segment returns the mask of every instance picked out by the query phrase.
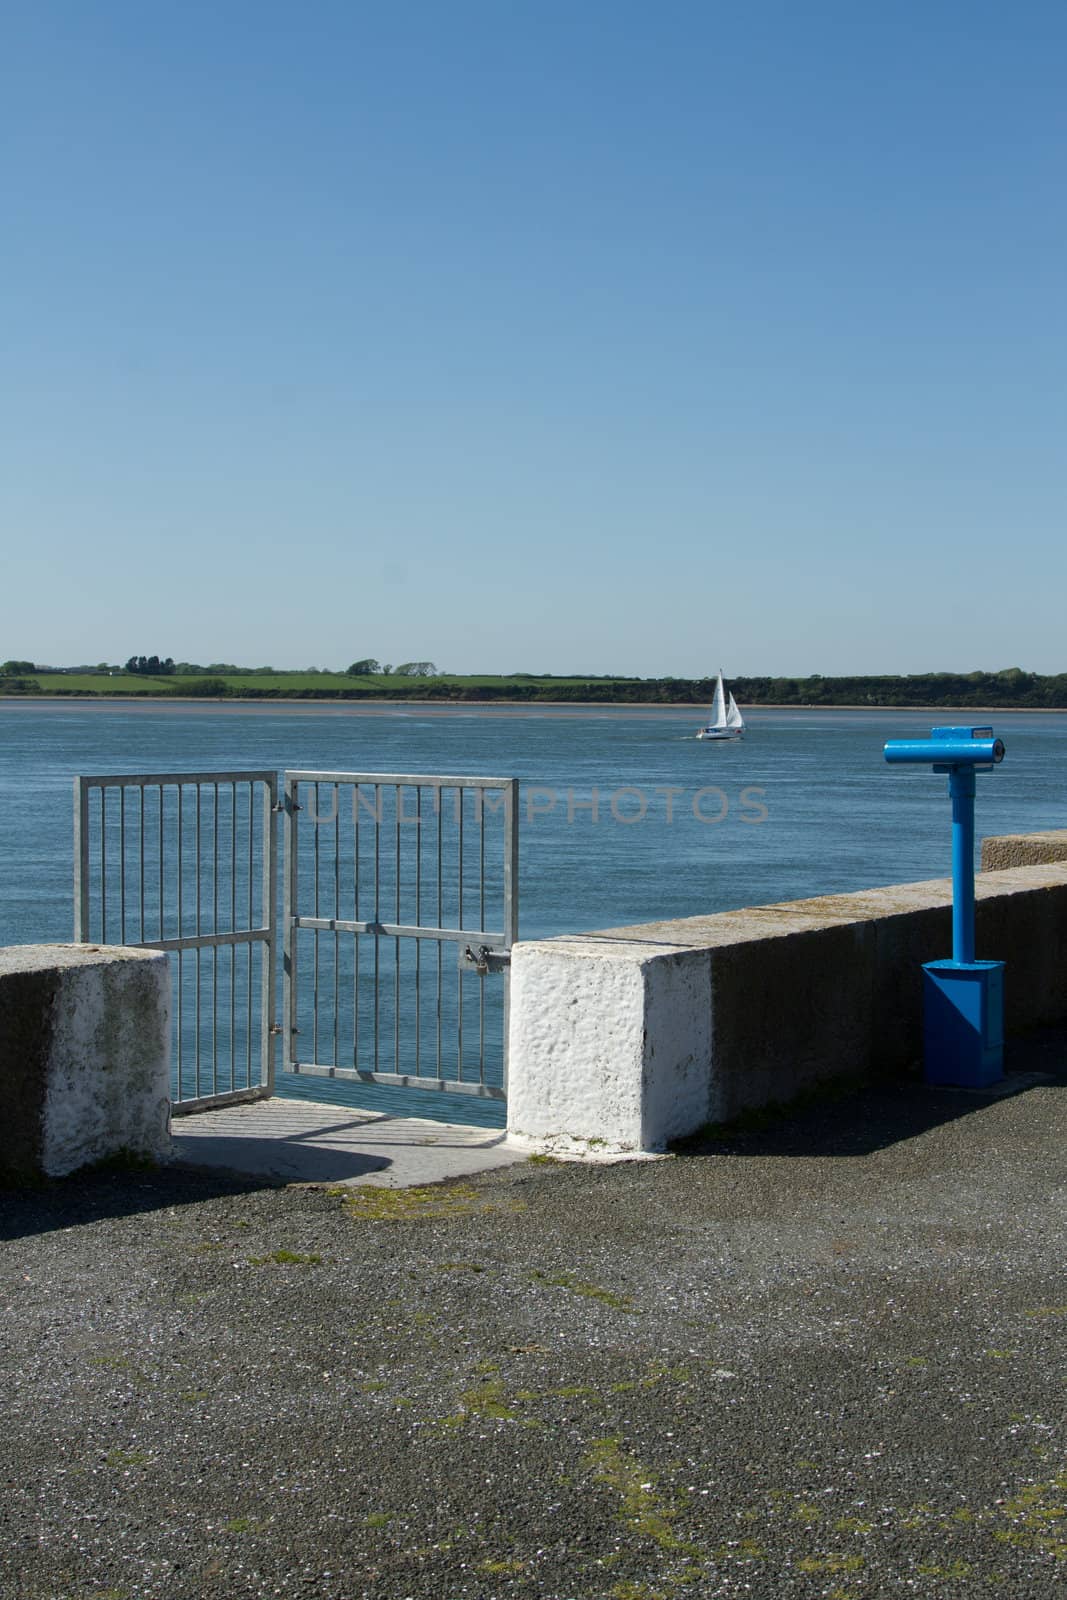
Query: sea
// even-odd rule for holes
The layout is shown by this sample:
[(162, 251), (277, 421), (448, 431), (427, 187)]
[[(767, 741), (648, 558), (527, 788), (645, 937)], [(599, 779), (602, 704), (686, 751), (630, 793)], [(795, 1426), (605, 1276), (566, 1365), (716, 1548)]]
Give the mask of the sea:
[(534, 938), (676, 918), (950, 874), (951, 815), (946, 778), (926, 768), (887, 767), (882, 747), (889, 738), (925, 736), (936, 723), (991, 724), (1007, 746), (1003, 764), (978, 778), (976, 835), (1017, 833), (1067, 826), (1067, 714), (749, 708), (743, 741), (697, 741), (702, 710), (684, 707), (367, 705), (0, 700), (0, 944), (69, 940), (73, 929), (73, 781), (77, 775), (258, 769), (512, 777), (520, 779), (519, 937)]

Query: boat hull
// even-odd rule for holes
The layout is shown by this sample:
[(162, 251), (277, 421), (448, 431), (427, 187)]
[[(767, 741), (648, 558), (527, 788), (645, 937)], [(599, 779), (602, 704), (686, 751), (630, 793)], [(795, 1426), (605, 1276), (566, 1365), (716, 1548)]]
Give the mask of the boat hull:
[(733, 741), (743, 739), (742, 731), (726, 730), (700, 729), (695, 737), (700, 740), (715, 741)]

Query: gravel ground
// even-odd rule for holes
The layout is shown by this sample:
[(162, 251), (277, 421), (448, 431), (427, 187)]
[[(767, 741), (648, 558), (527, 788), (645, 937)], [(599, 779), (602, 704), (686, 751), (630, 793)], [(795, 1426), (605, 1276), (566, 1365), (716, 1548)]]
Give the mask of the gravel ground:
[(1067, 1036), (1038, 1039), (1015, 1063), (1049, 1075), (1024, 1093), (991, 1102), (911, 1086), (826, 1105), (658, 1162), (591, 1167), (535, 1161), (421, 1192), (267, 1187), (205, 1173), (98, 1174), (0, 1198), (0, 1382), (5, 1397), (0, 1515), (0, 1595), (24, 1600), (172, 1600), (277, 1596), (319, 1600), (672, 1599), (679, 1596), (1058, 1596), (1067, 1575), (1067, 1442), (1063, 1427), (1067, 1101)]

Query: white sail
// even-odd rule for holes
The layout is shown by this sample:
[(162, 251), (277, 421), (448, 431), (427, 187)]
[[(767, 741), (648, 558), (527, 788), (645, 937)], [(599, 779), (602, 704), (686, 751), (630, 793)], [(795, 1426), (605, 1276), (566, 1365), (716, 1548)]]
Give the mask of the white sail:
[(728, 729), (740, 731), (744, 729), (744, 722), (731, 690), (729, 697), (725, 724)]
[(726, 723), (726, 710), (723, 677), (720, 669), (718, 677), (711, 710), (709, 717), (708, 726), (712, 728), (723, 728)]

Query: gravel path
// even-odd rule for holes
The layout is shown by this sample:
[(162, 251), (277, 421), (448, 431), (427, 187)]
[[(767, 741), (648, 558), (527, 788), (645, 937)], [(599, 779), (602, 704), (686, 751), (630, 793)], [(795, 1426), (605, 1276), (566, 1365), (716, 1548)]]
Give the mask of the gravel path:
[(1048, 1079), (1024, 1093), (989, 1103), (914, 1086), (835, 1103), (661, 1162), (595, 1167), (532, 1162), (424, 1191), (257, 1187), (247, 1180), (181, 1172), (97, 1175), (0, 1198), (0, 1382), (4, 1396), (0, 1595), (25, 1600), (181, 1600), (275, 1596), (320, 1600), (671, 1599), (687, 1596), (1054, 1597), (1067, 1578), (1067, 1439), (1063, 1433), (1067, 1104), (1067, 1038), (1036, 1044)]

